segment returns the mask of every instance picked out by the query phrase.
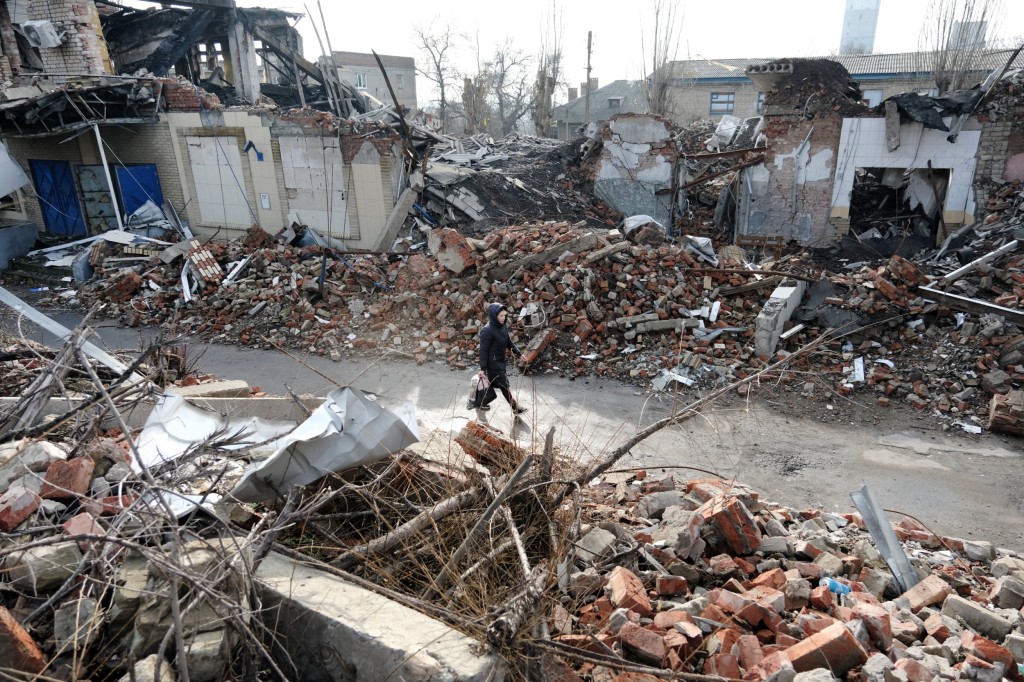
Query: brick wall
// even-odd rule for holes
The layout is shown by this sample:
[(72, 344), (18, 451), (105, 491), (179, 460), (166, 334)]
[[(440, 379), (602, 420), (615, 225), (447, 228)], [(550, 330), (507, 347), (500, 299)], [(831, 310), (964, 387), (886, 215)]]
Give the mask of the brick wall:
[[(29, 20), (50, 20), (58, 32), (63, 31), (67, 33), (65, 41), (60, 47), (40, 49), (45, 71), (57, 74), (111, 74), (113, 70), (106, 43), (103, 37), (98, 13), (93, 0), (47, 0), (30, 3), (28, 12)], [(64, 76), (56, 76), (52, 79), (58, 83), (66, 80)]]
[(982, 123), (977, 159), (977, 165), (974, 180), (974, 186), (977, 209), (976, 218), (980, 219), (984, 217), (989, 197), (990, 191), (995, 184), (1002, 183), (1009, 151), (1009, 144), (1013, 125), (1011, 121), (1000, 121)]
[[(757, 115), (758, 87), (749, 81), (724, 82), (716, 84), (695, 83), (673, 90), (672, 120), (678, 124), (684, 125), (695, 120), (704, 119), (719, 120), (721, 115), (710, 115), (710, 96), (712, 92), (728, 93), (733, 92), (735, 96), (732, 115), (744, 118)], [(862, 90), (882, 89), (881, 100), (902, 92), (915, 91), (924, 91), (935, 86), (933, 81), (924, 77), (908, 77), (865, 80), (858, 82)]]
[(25, 171), (31, 182), (22, 189), (26, 199), (24, 206), (28, 221), (34, 222), (41, 232), (46, 230), (39, 201), (30, 170), (29, 160), (67, 160), (73, 165), (82, 163), (80, 145), (70, 142), (62, 145), (58, 143), (64, 137), (52, 138), (7, 138), (5, 142), (12, 157)]
[[(755, 235), (779, 235), (807, 244), (822, 246), (837, 236), (836, 226), (829, 220), (835, 167), (841, 132), (842, 120), (837, 117), (820, 117), (809, 121), (793, 117), (769, 117), (766, 121), (765, 133), (768, 139), (768, 155), (762, 168), (753, 171), (755, 175), (760, 174), (763, 183), (749, 201), (744, 194), (740, 212), (743, 216), (752, 215), (751, 222), (746, 226), (745, 233)], [(793, 154), (811, 132), (806, 157), (811, 160), (808, 164), (798, 164)], [(803, 181), (797, 175), (801, 168), (815, 170), (811, 172), (805, 170)]]
[(135, 125), (128, 127), (101, 127), (101, 135), (108, 146), (106, 153), (108, 162), (114, 164), (152, 164), (156, 165), (164, 200), (172, 204), (180, 213), (185, 205), (185, 200), (173, 147), (173, 140), (170, 126), (163, 120), (155, 123)]

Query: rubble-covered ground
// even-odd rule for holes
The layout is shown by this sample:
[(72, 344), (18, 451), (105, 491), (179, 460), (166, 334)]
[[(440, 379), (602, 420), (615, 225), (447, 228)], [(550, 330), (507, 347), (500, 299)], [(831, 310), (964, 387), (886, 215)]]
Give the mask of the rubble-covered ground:
[[(477, 338), (487, 302), (500, 301), (511, 307), (514, 334), (530, 371), (615, 378), (647, 388), (693, 390), (723, 385), (741, 379), (826, 334), (827, 341), (791, 363), (782, 383), (814, 402), (845, 397), (884, 408), (905, 403), (948, 426), (974, 433), (989, 426), (994, 395), (1011, 402), (992, 423), (1011, 433), (1020, 431), (1019, 389), (1024, 377), (1024, 338), (1018, 318), (956, 304), (965, 298), (1016, 313), (1024, 300), (1024, 252), (1011, 246), (1022, 231), (1018, 211), (1024, 192), (1010, 183), (993, 199), (996, 209), (987, 220), (952, 235), (944, 248), (888, 258), (865, 247), (849, 258), (836, 251), (823, 262), (813, 253), (761, 254), (723, 246), (711, 257), (683, 238), (668, 242), (656, 228), (631, 242), (618, 232), (556, 221), (495, 228), (478, 240), (446, 227), (428, 231), (425, 250), (404, 254), (369, 255), (287, 244), (255, 227), (245, 239), (174, 248), (182, 255), (161, 260), (158, 253), (133, 268), (107, 257), (121, 255), (124, 245), (101, 240), (89, 247), (97, 276), (77, 290), (56, 290), (41, 303), (61, 307), (102, 303), (101, 314), (129, 326), (160, 325), (169, 332), (258, 348), (294, 348), (337, 359), (392, 350), (419, 362), (440, 361), (459, 369), (476, 365)], [(763, 306), (778, 284), (800, 281), (808, 291), (773, 353), (758, 352), (756, 332)], [(183, 298), (182, 263), (184, 258), (209, 264), (207, 274), (192, 275), (188, 302)], [(964, 269), (960, 262), (994, 252), (996, 257)], [(937, 302), (938, 292), (949, 292), (952, 300)]]

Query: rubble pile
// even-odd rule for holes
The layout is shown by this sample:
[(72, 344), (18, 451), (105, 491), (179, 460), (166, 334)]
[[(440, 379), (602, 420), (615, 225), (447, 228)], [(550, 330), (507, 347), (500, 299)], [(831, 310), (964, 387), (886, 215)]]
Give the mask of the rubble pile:
[(826, 668), (825, 678), (876, 680), (1017, 679), (1024, 665), (1024, 560), (987, 542), (938, 537), (908, 518), (892, 525), (899, 540), (894, 552), (909, 554), (911, 569), (906, 589), (890, 569), (895, 557), (884, 554), (859, 513), (833, 514), (814, 509), (796, 510), (768, 502), (748, 487), (713, 478), (677, 482), (670, 476), (656, 480), (643, 471), (608, 474), (585, 490), (574, 567), (560, 585), (563, 595), (550, 612), (551, 641), (587, 652), (577, 658), (576, 672), (585, 679), (623, 679), (605, 668), (626, 662), (670, 670), (748, 680), (810, 679)]
[[(987, 542), (938, 537), (910, 519), (892, 525), (900, 541), (877, 538), (861, 513), (837, 514), (773, 505), (745, 486), (718, 479), (677, 480), (635, 472), (607, 472), (629, 447), (621, 447), (587, 470), (553, 446), (553, 428), (541, 450), (515, 443), (486, 424), (469, 421), (444, 453), (411, 447), (419, 436), (405, 430), (416, 416), (393, 412), (351, 388), (335, 392), (297, 428), (285, 422), (237, 429), (207, 422), (210, 411), (179, 405), (146, 382), (104, 381), (74, 360), (52, 364), (47, 379), (68, 368), (91, 375), (96, 399), (57, 417), (37, 404), (57, 389), (56, 381), (38, 381), (6, 408), (0, 427), (0, 668), (50, 679), (174, 679), (175, 672), (194, 680), (303, 678), (302, 661), (266, 641), (294, 647), (296, 638), (281, 634), (291, 617), (268, 605), (262, 560), (290, 557), (440, 620), (500, 654), (514, 679), (658, 680), (667, 671), (754, 680), (778, 680), (817, 670), (875, 680), (1016, 679), (1024, 653), (1024, 560)], [(317, 424), (320, 416), (356, 409), (372, 421), (346, 420), (344, 444)], [(123, 415), (156, 400), (142, 430), (126, 427)], [(267, 436), (250, 430), (272, 426), (283, 440), (266, 455)], [(85, 330), (76, 330), (60, 352), (73, 359)], [(181, 423), (174, 444), (165, 438), (170, 422)]]
[(791, 65), (792, 71), (775, 88), (765, 93), (765, 105), (780, 113), (784, 109), (811, 119), (817, 113), (834, 112), (845, 117), (861, 116), (869, 113), (868, 107), (861, 102), (862, 94), (858, 85), (842, 65), (830, 59), (792, 59), (784, 62)]
[[(385, 348), (403, 352), (420, 362), (439, 360), (458, 370), (476, 366), (477, 339), (486, 303), (498, 299), (512, 308), (515, 334), (531, 370), (616, 378), (657, 388), (717, 385), (748, 376), (780, 353), (790, 352), (829, 330), (846, 335), (824, 352), (800, 361), (820, 378), (788, 387), (809, 396), (823, 383), (825, 396), (865, 393), (881, 406), (904, 402), (975, 433), (988, 416), (991, 396), (1021, 386), (1021, 321), (991, 312), (966, 310), (959, 300), (937, 302), (934, 284), (958, 262), (951, 253), (932, 264), (895, 257), (877, 264), (862, 263), (833, 274), (805, 257), (790, 256), (751, 266), (742, 250), (730, 246), (716, 254), (696, 237), (669, 243), (659, 231), (645, 233), (652, 243), (634, 243), (617, 232), (560, 223), (546, 223), (495, 229), (482, 239), (468, 238), (447, 227), (427, 231), (428, 254), (388, 255), (353, 254), (281, 243), (255, 227), (246, 239), (203, 245), (216, 276), (199, 279), (184, 300), (180, 260), (158, 261), (90, 283), (81, 294), (84, 301), (106, 301), (106, 314), (131, 325), (164, 324), (172, 331), (264, 348), (293, 347), (340, 360), (344, 354)], [(807, 300), (777, 327), (772, 344), (758, 346), (758, 333), (772, 290), (795, 283), (807, 289)], [(1007, 267), (986, 280), (997, 306), (1013, 311), (1020, 299), (1019, 251), (978, 268)], [(1016, 221), (993, 222), (977, 248), (1010, 241)], [(972, 293), (973, 276), (957, 280), (960, 293)], [(52, 297), (53, 304), (66, 305), (63, 292)]]

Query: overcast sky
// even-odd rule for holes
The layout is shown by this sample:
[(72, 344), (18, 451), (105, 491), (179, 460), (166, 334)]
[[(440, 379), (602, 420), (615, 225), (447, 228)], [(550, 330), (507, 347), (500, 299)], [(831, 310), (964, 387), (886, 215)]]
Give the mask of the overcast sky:
[[(468, 38), (460, 45), (459, 62), (468, 71), (475, 63), (475, 44), (477, 34), (484, 57), (509, 36), (522, 51), (537, 55), (543, 33), (550, 25), (554, 6), (562, 28), (562, 42), (568, 84), (576, 85), (585, 80), (587, 32), (593, 31), (592, 74), (602, 85), (620, 79), (638, 79), (650, 70), (642, 66), (641, 38), (645, 25), (649, 33), (653, 24), (653, 0), (638, 0), (613, 3), (576, 0), (514, 0), (500, 3), (477, 0), (351, 2), (321, 0), (333, 49), (415, 57), (420, 63), (414, 28), (419, 24), (442, 26), (449, 22)], [(730, 0), (724, 3), (706, 0), (679, 0), (683, 21), (677, 58), (728, 58), (825, 56), (838, 52), (845, 0)], [(882, 0), (873, 52), (898, 52), (918, 50), (921, 25), (930, 0)], [(311, 19), (321, 28), (317, 3), (299, 0), (239, 0), (239, 5), (271, 7), (310, 14), (296, 24), (303, 36), (306, 56), (313, 59), (320, 54)], [(988, 38), (1007, 41), (1024, 36), (1024, 0), (1002, 0), (1002, 21), (990, 23)], [(421, 105), (425, 105), (422, 78), (418, 84)]]

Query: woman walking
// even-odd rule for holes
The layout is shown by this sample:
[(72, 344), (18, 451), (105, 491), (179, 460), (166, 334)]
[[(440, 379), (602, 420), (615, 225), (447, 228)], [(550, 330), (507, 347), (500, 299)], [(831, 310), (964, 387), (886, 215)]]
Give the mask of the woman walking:
[(526, 408), (519, 405), (512, 395), (506, 372), (506, 362), (507, 352), (511, 351), (516, 358), (521, 357), (521, 352), (511, 339), (506, 323), (508, 313), (505, 305), (493, 303), (488, 306), (488, 324), (480, 331), (480, 374), (488, 379), (489, 385), (479, 405), (471, 404), (467, 407), (483, 410), (490, 410), (490, 404), (497, 396), (497, 391), (501, 392), (516, 414), (526, 413)]

